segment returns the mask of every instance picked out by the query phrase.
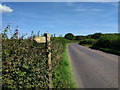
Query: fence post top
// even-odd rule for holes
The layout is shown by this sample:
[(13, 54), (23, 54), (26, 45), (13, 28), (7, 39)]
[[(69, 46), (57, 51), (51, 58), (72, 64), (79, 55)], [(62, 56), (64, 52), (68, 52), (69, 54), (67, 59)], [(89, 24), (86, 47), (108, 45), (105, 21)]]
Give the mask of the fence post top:
[(44, 36), (50, 37), (50, 34), (48, 33), (44, 33)]

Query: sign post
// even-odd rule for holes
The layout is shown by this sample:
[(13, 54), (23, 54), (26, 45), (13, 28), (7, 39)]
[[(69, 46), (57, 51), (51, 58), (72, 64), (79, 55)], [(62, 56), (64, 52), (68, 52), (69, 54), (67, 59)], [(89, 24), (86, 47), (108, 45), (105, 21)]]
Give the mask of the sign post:
[(34, 41), (35, 40), (37, 43), (46, 43), (46, 37), (35, 37)]
[(48, 58), (48, 64), (49, 76), (49, 88), (52, 88), (52, 69), (51, 56), (51, 49), (50, 45), (51, 47), (50, 40), (50, 34), (46, 33), (44, 35), (46, 38), (46, 44), (47, 52), (48, 56), (47, 54)]
[(48, 85), (51, 90), (53, 85), (52, 84), (52, 69), (51, 56), (51, 49), (50, 45), (51, 47), (50, 40), (50, 34), (49, 33), (45, 33), (43, 37), (35, 37), (35, 39), (34, 40), (38, 43), (46, 43), (46, 49), (48, 61), (48, 65), (49, 75), (48, 74), (49, 78), (49, 85)]

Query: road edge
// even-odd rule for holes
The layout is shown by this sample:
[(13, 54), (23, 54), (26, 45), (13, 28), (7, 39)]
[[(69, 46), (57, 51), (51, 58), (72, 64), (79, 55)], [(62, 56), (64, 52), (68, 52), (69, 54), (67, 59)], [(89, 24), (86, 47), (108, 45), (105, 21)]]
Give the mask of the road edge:
[(77, 87), (78, 87), (75, 76), (73, 72), (73, 68), (71, 59), (69, 53), (68, 49), (68, 45), (73, 44), (75, 43), (68, 43), (66, 46), (66, 51), (69, 64), (71, 76), (71, 78), (75, 84), (77, 89)]

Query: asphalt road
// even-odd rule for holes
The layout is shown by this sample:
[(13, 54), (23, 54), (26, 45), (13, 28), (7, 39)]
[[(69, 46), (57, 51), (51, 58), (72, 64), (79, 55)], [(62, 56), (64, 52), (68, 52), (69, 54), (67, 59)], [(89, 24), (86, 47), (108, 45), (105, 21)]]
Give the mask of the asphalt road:
[(78, 44), (72, 44), (68, 45), (68, 54), (70, 58), (71, 63), (73, 71), (73, 74), (75, 78), (78, 88), (118, 88), (118, 56), (116, 55), (109, 54), (98, 50), (94, 50), (87, 47), (84, 47)]

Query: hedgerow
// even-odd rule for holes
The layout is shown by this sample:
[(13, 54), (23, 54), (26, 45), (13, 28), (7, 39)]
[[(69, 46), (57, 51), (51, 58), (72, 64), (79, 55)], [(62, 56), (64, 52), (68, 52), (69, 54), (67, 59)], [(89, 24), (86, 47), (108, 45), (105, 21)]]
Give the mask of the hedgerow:
[(2, 45), (2, 61), (3, 67), (2, 72), (2, 76), (3, 82), (2, 80), (3, 87), (8, 88), (30, 88), (35, 87), (44, 88), (48, 87), (48, 76), (47, 76), (49, 72), (48, 71), (47, 64), (47, 60), (45, 50), (45, 45), (43, 44), (36, 43), (35, 41), (25, 40), (3, 40)]
[(93, 47), (99, 47), (104, 48), (108, 48), (112, 49), (117, 50), (119, 51), (120, 49), (119, 45), (120, 47), (120, 35), (118, 34), (104, 34), (106, 35), (102, 35), (97, 41), (97, 42), (93, 44)]
[[(16, 89), (23, 88), (21, 89), (30, 88), (34, 89), (36, 88), (40, 89), (41, 88), (48, 88), (48, 82), (49, 84), (48, 75), (49, 74), (48, 67), (48, 62), (46, 50), (45, 44), (37, 43), (37, 42), (33, 40), (35, 36), (35, 35), (30, 36), (29, 38), (23, 39), (23, 35), (22, 37), (18, 37), (18, 33), (19, 31), (20, 30), (16, 29), (13, 35), (9, 38), (8, 38), (7, 34), (9, 31), (9, 27), (11, 26), (9, 26), (5, 28), (5, 29), (2, 33), (2, 85), (4, 89)], [(52, 36), (50, 44), (51, 42), (52, 64), (53, 78), (57, 79), (56, 80), (56, 84), (53, 83), (53, 87), (57, 88), (57, 83), (60, 85), (62, 82), (59, 83), (59, 79), (56, 77), (54, 77), (54, 76), (56, 72), (54, 72), (55, 68), (57, 68), (61, 61), (62, 54), (65, 48), (66, 43), (70, 42), (70, 41), (63, 38), (55, 38), (53, 37)], [(67, 84), (66, 87), (68, 87)]]
[(53, 79), (52, 77), (53, 81), (53, 87), (56, 88), (75, 88), (75, 84), (73, 80), (72, 82), (72, 77), (70, 68), (72, 68), (68, 65), (70, 64), (67, 56), (66, 46), (68, 43), (72, 43), (75, 41), (71, 41), (61, 37), (55, 37), (57, 38), (52, 38), (52, 45), (54, 46), (53, 49), (52, 54), (53, 52), (52, 56), (53, 54), (52, 58), (53, 56), (52, 60), (53, 68)]
[(94, 39), (82, 39), (84, 40), (80, 40), (79, 44), (82, 45), (89, 44), (93, 44), (97, 41)]

